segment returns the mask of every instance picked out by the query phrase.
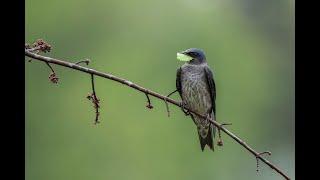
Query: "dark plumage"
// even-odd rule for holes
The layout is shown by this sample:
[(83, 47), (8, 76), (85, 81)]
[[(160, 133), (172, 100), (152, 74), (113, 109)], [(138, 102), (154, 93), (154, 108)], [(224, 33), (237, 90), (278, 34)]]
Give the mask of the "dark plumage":
[[(183, 65), (177, 70), (176, 81), (176, 87), (182, 99), (183, 105), (187, 108), (192, 110), (200, 114), (206, 115), (214, 119), (215, 119), (216, 108), (215, 106), (216, 92), (215, 83), (213, 78), (213, 74), (207, 63), (205, 55), (203, 51), (195, 48), (191, 48), (191, 49), (180, 52), (193, 58)], [(190, 113), (192, 119), (197, 127), (202, 152), (206, 144), (214, 151), (213, 140), (215, 133), (215, 128), (209, 121), (194, 114)]]

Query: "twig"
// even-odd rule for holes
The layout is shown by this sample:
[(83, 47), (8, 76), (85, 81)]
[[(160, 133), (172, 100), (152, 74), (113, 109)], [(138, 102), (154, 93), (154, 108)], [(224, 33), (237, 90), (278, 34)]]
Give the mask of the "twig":
[(86, 63), (84, 64), (89, 65), (90, 61), (89, 59), (84, 59), (86, 60), (82, 60), (75, 63), (75, 64), (79, 65), (77, 64)]
[(51, 69), (52, 73), (56, 73), (55, 72), (51, 65), (47, 62), (46, 63), (50, 69)]
[(51, 70), (51, 74), (49, 75), (49, 79), (52, 83), (57, 84), (59, 79), (56, 74), (54, 70), (51, 65), (47, 62), (45, 62), (47, 65)]
[(92, 93), (87, 96), (88, 99), (91, 100), (95, 109), (95, 115), (96, 113), (94, 124), (96, 124), (100, 123), (99, 119), (100, 111), (99, 113), (100, 104), (99, 106), (100, 101), (97, 97), (96, 94), (94, 82), (94, 76), (95, 75), (91, 74), (91, 79), (92, 89)]
[[(170, 117), (170, 113), (169, 106), (167, 100), (167, 98), (164, 99), (164, 100), (166, 107), (168, 117)], [(168, 96), (167, 95), (167, 97), (168, 97)]]
[(148, 93), (145, 93), (145, 94), (147, 98), (147, 102), (148, 104), (146, 106), (147, 108), (152, 109), (153, 107), (151, 104), (150, 97), (149, 99)]
[[(32, 58), (37, 59), (37, 60), (50, 63), (55, 64), (69, 68), (98, 76), (115, 81), (130, 87), (139, 91), (146, 94), (150, 95), (159, 99), (164, 100), (166, 99), (166, 101), (177, 106), (181, 107), (180, 103), (172, 99), (147, 89), (132, 82), (115, 76), (110, 74), (101, 72), (93, 69), (88, 68), (65, 61), (32, 53), (27, 50), (25, 50), (25, 55)], [(290, 179), (284, 172), (270, 162), (264, 158), (257, 152), (252, 148), (245, 142), (234, 134), (225, 128), (220, 126), (222, 125), (216, 121), (215, 122), (211, 119), (208, 120), (225, 133), (230, 137), (237, 142), (246, 149), (258, 159), (259, 159), (266, 164), (271, 168), (288, 180)], [(208, 118), (195, 112), (190, 109), (187, 109), (191, 112), (203, 118)]]
[[(259, 154), (259, 156), (266, 154), (270, 156), (271, 156), (271, 152), (269, 151), (265, 151), (257, 154)], [(259, 172), (259, 160), (257, 156), (256, 159), (256, 171)]]
[[(223, 142), (221, 136), (221, 131), (219, 127), (218, 129), (218, 134), (219, 138), (217, 144), (219, 146), (223, 146)], [(219, 126), (221, 127), (227, 125), (233, 125), (230, 123), (223, 123)]]
[(39, 45), (38, 47), (31, 48), (29, 49), (30, 48), (26, 49), (31, 52), (40, 50), (41, 48)]

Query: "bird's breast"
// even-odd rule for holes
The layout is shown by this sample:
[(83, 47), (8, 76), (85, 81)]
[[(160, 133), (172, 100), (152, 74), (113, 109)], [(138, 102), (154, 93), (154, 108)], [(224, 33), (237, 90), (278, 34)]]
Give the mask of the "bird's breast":
[(182, 98), (187, 107), (201, 114), (205, 114), (206, 113), (210, 110), (212, 106), (211, 99), (207, 82), (204, 71), (198, 70), (187, 70), (183, 72), (182, 73), (181, 81), (182, 91)]

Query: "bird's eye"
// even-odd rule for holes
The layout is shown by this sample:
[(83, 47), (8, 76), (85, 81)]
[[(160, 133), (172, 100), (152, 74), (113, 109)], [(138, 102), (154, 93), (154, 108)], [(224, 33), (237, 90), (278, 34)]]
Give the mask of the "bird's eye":
[(199, 55), (198, 54), (197, 52), (191, 52), (191, 55), (195, 57)]

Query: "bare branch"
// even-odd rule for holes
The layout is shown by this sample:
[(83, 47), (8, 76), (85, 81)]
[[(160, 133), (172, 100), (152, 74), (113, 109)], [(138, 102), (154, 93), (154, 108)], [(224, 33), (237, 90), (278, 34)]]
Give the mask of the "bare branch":
[[(182, 107), (182, 104), (172, 99), (158, 93), (152, 91), (129, 81), (115, 76), (110, 74), (101, 72), (93, 69), (88, 68), (72, 63), (66, 61), (53, 58), (44, 56), (37, 54), (31, 52), (26, 49), (25, 52), (25, 56), (41, 61), (58, 65), (62, 66), (76, 70), (93, 75), (99, 76), (108, 79), (115, 81), (132, 88), (145, 94), (149, 100), (148, 94), (156, 98), (167, 101), (168, 102), (177, 106)], [(216, 121), (212, 119), (208, 119), (209, 121), (226, 134), (241, 145), (243, 147), (246, 149), (258, 159), (259, 159), (266, 164), (271, 168), (288, 180), (290, 179), (284, 172), (270, 162), (264, 158), (257, 152), (252, 148), (245, 142), (220, 124)], [(203, 118), (207, 118), (206, 116), (199, 114), (195, 112), (190, 109), (184, 108), (191, 112)]]

